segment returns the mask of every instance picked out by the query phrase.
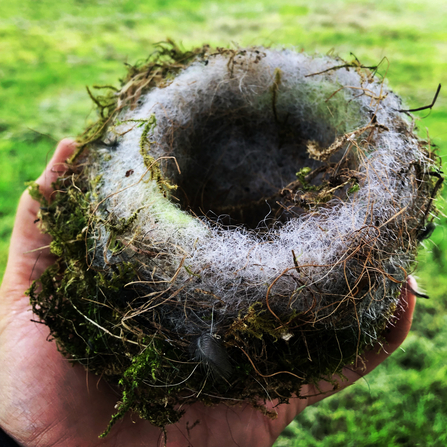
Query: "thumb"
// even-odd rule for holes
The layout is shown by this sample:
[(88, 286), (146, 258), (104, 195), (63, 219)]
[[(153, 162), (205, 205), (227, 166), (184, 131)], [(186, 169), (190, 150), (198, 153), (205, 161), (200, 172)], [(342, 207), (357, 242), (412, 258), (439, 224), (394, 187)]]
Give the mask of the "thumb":
[[(13, 288), (18, 287), (26, 289), (34, 279), (38, 278), (53, 260), (48, 248), (50, 237), (40, 232), (36, 224), (37, 214), (41, 205), (32, 198), (27, 190), (22, 195), (18, 207), (10, 245), (8, 262), (3, 281), (2, 288), (9, 286)], [(59, 144), (52, 158), (42, 174), (36, 181), (39, 185), (40, 192), (49, 200), (52, 190), (51, 184), (66, 171), (65, 162), (75, 149), (75, 142), (65, 138)]]
[(43, 172), (36, 182), (39, 186), (40, 191), (44, 196), (48, 201), (53, 191), (52, 184), (62, 175), (67, 171), (66, 161), (73, 153), (76, 147), (75, 141), (68, 139), (63, 139), (58, 145), (52, 158)]
[[(417, 290), (417, 285), (415, 280), (411, 275), (407, 279), (407, 284), (403, 286), (400, 297), (394, 317), (388, 327), (387, 333), (385, 334), (386, 344), (381, 343), (377, 343), (374, 348), (365, 352), (360, 363), (355, 367), (350, 366), (343, 369), (343, 377), (348, 380), (339, 381), (339, 385), (336, 391), (330, 391), (333, 386), (330, 382), (325, 382), (320, 386), (319, 391), (309, 398), (309, 404), (313, 404), (349, 386), (369, 373), (388, 358), (403, 342), (407, 336), (411, 327), (416, 301), (414, 290)], [(321, 390), (330, 392), (321, 393)]]

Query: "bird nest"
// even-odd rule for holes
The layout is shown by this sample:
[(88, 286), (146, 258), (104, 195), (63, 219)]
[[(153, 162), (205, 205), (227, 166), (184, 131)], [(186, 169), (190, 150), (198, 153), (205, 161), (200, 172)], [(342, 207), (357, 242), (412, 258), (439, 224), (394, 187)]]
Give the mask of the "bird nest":
[(426, 234), (435, 213), (433, 201), (442, 183), (438, 160), (427, 142), (417, 139), (411, 122), (402, 118), (401, 102), (372, 68), (326, 56), (311, 57), (294, 51), (260, 48), (181, 51), (173, 45), (161, 47), (144, 65), (132, 67), (118, 89), (103, 86), (96, 97), (88, 90), (99, 111), (99, 118), (80, 138), (68, 172), (55, 183), (56, 192), (48, 204), (35, 187), (31, 191), (42, 203), (40, 214), (42, 230), (52, 235), (51, 251), (59, 258), (29, 290), (34, 312), (48, 326), (63, 355), (115, 383), (123, 394), (111, 424), (131, 409), (161, 428), (178, 420), (186, 405), (200, 400), (207, 404), (248, 402), (268, 414), (263, 405), (268, 397), (283, 402), (300, 393), (302, 385), (328, 380), (378, 341), (395, 311), (401, 288), (414, 264), (419, 240)]

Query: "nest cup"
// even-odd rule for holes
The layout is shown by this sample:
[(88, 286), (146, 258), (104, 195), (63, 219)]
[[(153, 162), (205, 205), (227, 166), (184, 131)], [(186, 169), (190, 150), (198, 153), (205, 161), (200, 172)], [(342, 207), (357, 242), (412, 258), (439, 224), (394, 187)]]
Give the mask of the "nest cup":
[(383, 79), (357, 61), (350, 63), (331, 57), (260, 48), (181, 51), (173, 45), (161, 47), (144, 66), (131, 67), (119, 90), (106, 86), (106, 94), (91, 95), (99, 109), (99, 120), (86, 130), (70, 163), (70, 172), (57, 181), (55, 198), (47, 204), (35, 186), (33, 193), (43, 204), (40, 214), (43, 230), (53, 235), (52, 250), (60, 259), (29, 289), (34, 312), (48, 325), (63, 354), (117, 385), (122, 394), (110, 426), (130, 409), (159, 427), (177, 421), (186, 405), (199, 400), (207, 404), (248, 402), (268, 414), (263, 405), (268, 398), (284, 402), (301, 391), (302, 384), (328, 380), (380, 339), (395, 311), (401, 287), (414, 265), (418, 243), (434, 216), (433, 200), (442, 185), (438, 162), (428, 143), (414, 136), (412, 123), (402, 118), (400, 99), (388, 89)]

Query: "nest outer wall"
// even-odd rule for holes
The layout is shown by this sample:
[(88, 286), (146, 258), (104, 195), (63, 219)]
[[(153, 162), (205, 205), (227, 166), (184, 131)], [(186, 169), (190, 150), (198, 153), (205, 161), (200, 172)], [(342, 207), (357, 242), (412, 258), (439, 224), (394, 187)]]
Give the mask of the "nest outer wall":
[(59, 258), (29, 290), (33, 311), (48, 326), (62, 354), (116, 384), (122, 395), (108, 429), (130, 409), (161, 428), (178, 420), (187, 404), (201, 401), (207, 404), (248, 402), (268, 414), (263, 404), (268, 398), (284, 402), (301, 391), (302, 384), (316, 384), (342, 372), (342, 366), (354, 362), (364, 350), (382, 340), (383, 332), (393, 317), (403, 282), (414, 267), (418, 244), (436, 213), (433, 202), (442, 185), (440, 162), (428, 143), (417, 138), (410, 123), (402, 118), (400, 99), (368, 67), (325, 56), (310, 56), (290, 50), (201, 48), (185, 53), (172, 43), (161, 48), (142, 66), (131, 67), (120, 88), (100, 87), (98, 96), (88, 91), (98, 108), (99, 119), (78, 138), (78, 150), (69, 162), (70, 171), (57, 180), (51, 203), (47, 203), (35, 185), (30, 191), (41, 203), (41, 229), (52, 236), (51, 251)]

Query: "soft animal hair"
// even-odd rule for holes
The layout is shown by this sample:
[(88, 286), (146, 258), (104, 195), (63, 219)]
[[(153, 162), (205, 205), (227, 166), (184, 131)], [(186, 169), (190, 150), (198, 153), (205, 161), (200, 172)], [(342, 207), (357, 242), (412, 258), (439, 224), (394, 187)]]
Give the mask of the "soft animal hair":
[[(215, 315), (216, 328), (220, 320), (233, 317), (256, 302), (267, 302), (273, 313), (304, 312), (311, 306), (318, 318), (326, 319), (333, 312), (332, 303), (342, 301), (352, 290), (362, 286), (364, 298), (358, 305), (356, 318), (349, 318), (341, 324), (357, 326), (359, 321), (366, 328), (397, 300), (396, 289), (404, 280), (413, 260), (414, 243), (406, 237), (421, 228), (425, 213), (414, 163), (421, 163), (426, 173), (433, 165), (398, 111), (401, 106), (399, 98), (389, 90), (381, 79), (366, 75), (360, 67), (334, 69), (342, 63), (329, 57), (314, 57), (288, 50), (260, 49), (240, 50), (236, 55), (216, 54), (193, 63), (174, 79), (142, 96), (134, 110), (124, 110), (106, 137), (116, 140), (116, 147), (101, 146), (91, 157), (90, 179), (101, 178), (94, 195), (97, 201), (105, 200), (97, 212), (106, 219), (124, 220), (137, 213), (135, 221), (121, 238), (126, 248), (117, 255), (108, 247), (110, 232), (100, 225), (96, 229), (97, 239), (94, 263), (99, 265), (120, 263), (124, 260), (139, 261), (139, 277), (151, 283), (165, 281), (170, 290), (181, 290), (182, 299), (208, 307), (218, 300), (222, 305)], [(340, 142), (329, 161), (344, 162), (343, 170), (358, 181), (358, 191), (351, 193), (344, 187), (326, 203), (284, 212), (282, 220), (275, 217), (267, 198), (296, 180), (296, 172), (305, 167), (315, 170), (327, 162), (308, 157), (313, 148), (327, 148)], [(256, 212), (259, 220), (248, 226), (232, 219), (231, 210), (244, 203), (257, 203)], [(160, 174), (157, 178), (143, 161), (143, 149), (158, 163), (164, 182), (180, 186), (177, 190), (160, 187)], [(180, 332), (195, 332), (197, 322), (174, 313), (170, 323)], [(280, 135), (282, 122), (293, 136)], [(149, 128), (142, 125), (153, 116), (155, 124)], [(142, 135), (146, 128), (147, 145), (142, 149)], [(360, 283), (366, 271), (371, 275), (366, 283)], [(359, 247), (364, 256), (351, 256)], [(147, 251), (161, 254), (154, 257), (143, 255)], [(293, 193), (297, 198), (302, 191), (299, 187)], [(328, 326), (335, 324), (332, 318), (327, 319)]]

